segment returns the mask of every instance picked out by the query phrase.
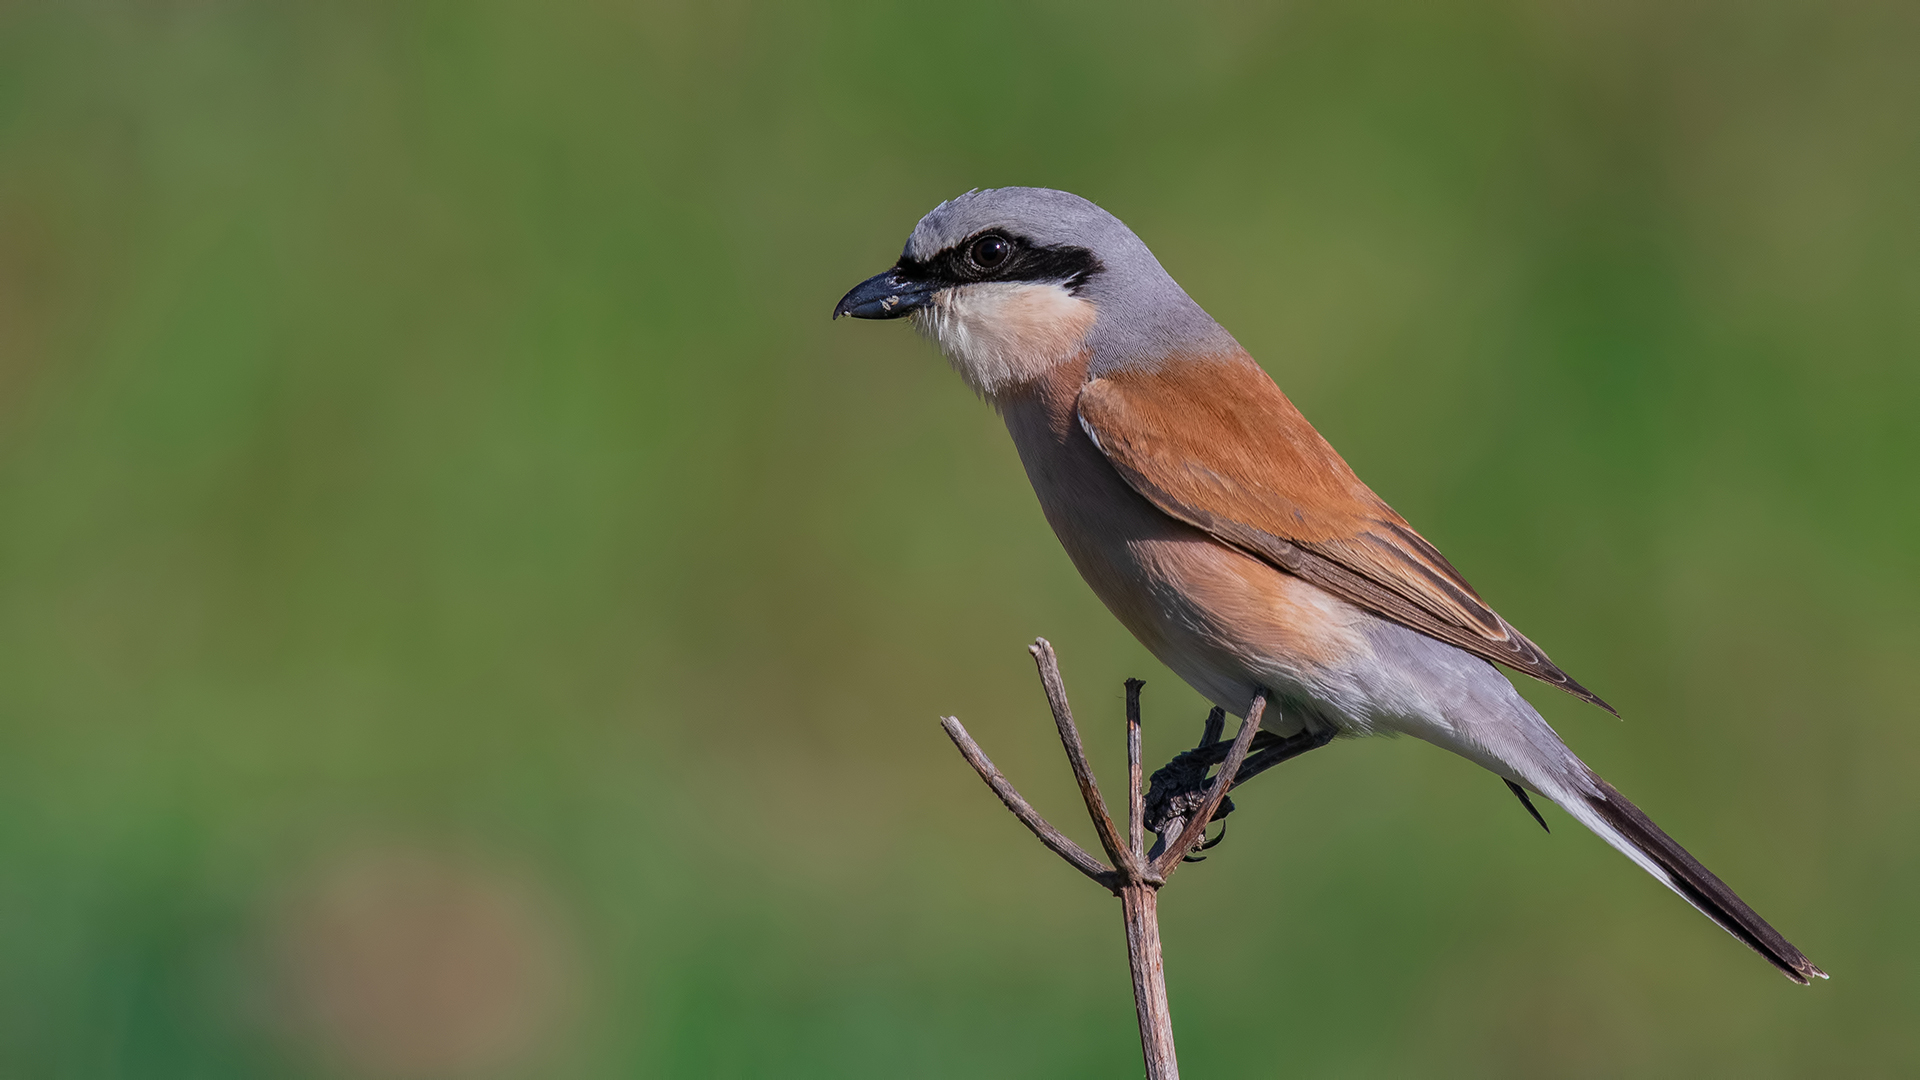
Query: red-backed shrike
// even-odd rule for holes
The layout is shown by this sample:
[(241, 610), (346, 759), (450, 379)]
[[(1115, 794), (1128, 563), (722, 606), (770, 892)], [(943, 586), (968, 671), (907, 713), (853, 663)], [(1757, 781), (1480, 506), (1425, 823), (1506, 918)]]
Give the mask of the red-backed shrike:
[(1572, 752), (1490, 661), (1506, 665), (1608, 709), (1491, 608), (1437, 550), (1364, 484), (1231, 335), (1190, 298), (1124, 224), (1084, 198), (1048, 189), (1010, 188), (969, 193), (936, 208), (917, 223), (896, 266), (856, 286), (833, 312), (869, 319), (912, 318), (971, 386), (1002, 414), (1048, 520), (1083, 577), (1109, 609), (1154, 655), (1215, 704), (1243, 718), (1257, 692), (1270, 696), (1267, 725), (1282, 738), (1408, 734), (1453, 751), (1504, 778), (1525, 801), (1526, 789), (1544, 795), (1800, 984), (1824, 973)]

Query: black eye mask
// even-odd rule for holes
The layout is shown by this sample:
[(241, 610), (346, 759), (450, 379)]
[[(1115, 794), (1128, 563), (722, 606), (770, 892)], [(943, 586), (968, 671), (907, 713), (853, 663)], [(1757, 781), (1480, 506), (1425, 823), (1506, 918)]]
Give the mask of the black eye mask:
[(998, 229), (984, 231), (920, 261), (904, 253), (893, 270), (899, 280), (917, 282), (934, 289), (981, 282), (1055, 282), (1075, 291), (1089, 278), (1105, 269), (1089, 249), (1065, 245), (1043, 246)]

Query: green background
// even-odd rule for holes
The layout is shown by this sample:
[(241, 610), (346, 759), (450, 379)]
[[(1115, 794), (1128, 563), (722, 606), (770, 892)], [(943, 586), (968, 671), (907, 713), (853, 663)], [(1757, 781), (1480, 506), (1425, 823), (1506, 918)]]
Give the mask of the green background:
[(0, 1073), (12, 1077), (1108, 1077), (1139, 1070), (1117, 904), (1044, 853), (991, 799), (935, 725), (956, 712), (1044, 812), (1090, 843), (1023, 647), (1037, 634), (1056, 642), (1100, 771), (1119, 780), (1121, 679), (1144, 676), (1150, 758), (1190, 742), (1205, 708), (1104, 613), (1049, 535), (1000, 423), (905, 326), (827, 320), (842, 291), (889, 264), (920, 213), (973, 186), (1063, 186), (1112, 209), (1267, 367), (1326, 436), (1508, 616), (1626, 719), (1527, 687), (1566, 739), (1835, 977), (1800, 990), (1557, 811), (1545, 837), (1491, 776), (1418, 742), (1338, 743), (1249, 788), (1227, 843), (1162, 898), (1175, 1031), (1192, 1077), (1910, 1076), (1920, 1072), (1920, 730), (1909, 690), (1919, 650), (1920, 8), (1896, 2), (1106, 4), (332, 3), (89, 0), (0, 6)]

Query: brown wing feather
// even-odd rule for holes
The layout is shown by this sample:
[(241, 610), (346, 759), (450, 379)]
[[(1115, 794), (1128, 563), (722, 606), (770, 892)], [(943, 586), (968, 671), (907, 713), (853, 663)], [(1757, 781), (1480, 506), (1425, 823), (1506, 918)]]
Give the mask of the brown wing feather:
[(1124, 478), (1160, 509), (1385, 618), (1542, 680), (1609, 710), (1610, 706), (1565, 674), (1537, 647), (1486, 604), (1446, 558), (1362, 482), (1250, 357), (1240, 356), (1171, 362), (1153, 370), (1119, 372), (1089, 381), (1079, 393), (1078, 410), (1084, 428)]

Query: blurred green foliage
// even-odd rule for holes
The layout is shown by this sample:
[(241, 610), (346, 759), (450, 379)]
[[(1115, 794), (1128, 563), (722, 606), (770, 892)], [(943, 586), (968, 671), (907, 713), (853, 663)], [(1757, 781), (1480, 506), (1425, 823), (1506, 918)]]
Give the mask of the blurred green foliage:
[[(65, 0), (0, 7), (0, 1072), (12, 1077), (634, 1076), (1117, 1076), (1139, 1066), (1116, 905), (1052, 860), (992, 802), (934, 724), (955, 711), (1053, 820), (1085, 832), (1022, 646), (1040, 633), (1057, 643), (1101, 768), (1117, 779), (1120, 680), (1146, 677), (1150, 757), (1191, 740), (1204, 708), (1105, 615), (1049, 535), (999, 423), (905, 327), (827, 321), (842, 290), (889, 264), (920, 213), (971, 186), (1068, 187), (1114, 210), (1275, 375), (1319, 428), (1505, 612), (1627, 720), (1527, 689), (1571, 743), (1835, 976), (1801, 991), (1561, 815), (1545, 838), (1494, 779), (1421, 743), (1341, 743), (1249, 788), (1229, 841), (1162, 901), (1179, 1048), (1193, 1076), (1910, 1076), (1920, 1072), (1920, 726), (1908, 684), (1919, 653), (1920, 17), (1902, 2), (1063, 4), (428, 3)], [(414, 926), (445, 932), (454, 958), (404, 960)], [(497, 1016), (459, 996), (504, 979)], [(459, 1039), (527, 1029), (498, 1052)]]

